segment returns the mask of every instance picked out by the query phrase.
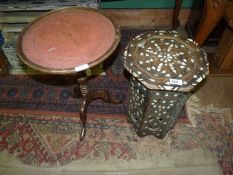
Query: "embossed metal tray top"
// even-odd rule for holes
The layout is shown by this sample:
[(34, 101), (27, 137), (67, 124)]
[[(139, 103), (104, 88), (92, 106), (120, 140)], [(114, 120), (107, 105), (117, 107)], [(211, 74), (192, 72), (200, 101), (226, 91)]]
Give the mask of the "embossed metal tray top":
[(105, 15), (102, 11), (90, 8), (80, 8), (69, 8), (52, 11), (41, 16), (31, 23), (20, 33), (17, 44), (17, 52), (20, 58), (28, 65), (33, 68), (44, 72), (55, 73), (67, 73), (78, 72), (98, 64), (108, 57), (118, 45), (120, 38), (120, 32), (118, 27), (110, 18)]
[(149, 89), (165, 90), (176, 91), (188, 92), (195, 86), (205, 78), (209, 71), (208, 66), (207, 55), (202, 49), (198, 47), (196, 43), (190, 39), (187, 39), (180, 37), (176, 31), (156, 31), (148, 33), (144, 33), (137, 36), (130, 42), (125, 51), (124, 56), (124, 66), (129, 72)]

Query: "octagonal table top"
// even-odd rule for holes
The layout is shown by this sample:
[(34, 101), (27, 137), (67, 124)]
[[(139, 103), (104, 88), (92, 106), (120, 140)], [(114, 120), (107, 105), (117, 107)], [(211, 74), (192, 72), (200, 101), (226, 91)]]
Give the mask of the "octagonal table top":
[(150, 89), (161, 90), (177, 91), (188, 92), (192, 89), (198, 84), (208, 75), (209, 71), (209, 64), (207, 59), (207, 55), (203, 49), (199, 47), (197, 43), (191, 39), (184, 38), (180, 34), (175, 31), (154, 31), (152, 32), (148, 32), (138, 35), (131, 40), (125, 50), (124, 55), (124, 65), (126, 69), (146, 87)]

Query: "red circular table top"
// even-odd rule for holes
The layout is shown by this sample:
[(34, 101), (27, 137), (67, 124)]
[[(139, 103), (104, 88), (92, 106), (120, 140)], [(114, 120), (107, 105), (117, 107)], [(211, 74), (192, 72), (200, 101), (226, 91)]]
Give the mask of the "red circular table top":
[(86, 8), (70, 8), (68, 9), (58, 10), (50, 12), (49, 13), (38, 18), (22, 31), (18, 41), (17, 47), (18, 54), (24, 62), (31, 67), (45, 72), (64, 73), (77, 72), (93, 66), (99, 63), (108, 57), (116, 47), (119, 41), (119, 29), (110, 19), (97, 10)]

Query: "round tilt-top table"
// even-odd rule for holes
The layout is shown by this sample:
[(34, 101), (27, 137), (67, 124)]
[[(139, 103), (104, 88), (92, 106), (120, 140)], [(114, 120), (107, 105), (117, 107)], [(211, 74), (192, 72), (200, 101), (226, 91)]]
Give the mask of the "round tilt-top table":
[(95, 90), (89, 91), (86, 84), (87, 78), (84, 71), (101, 63), (110, 56), (117, 46), (120, 40), (120, 31), (118, 26), (100, 10), (90, 8), (76, 7), (72, 8), (68, 8), (51, 11), (40, 16), (23, 29), (18, 38), (17, 45), (17, 53), (21, 60), (30, 67), (46, 73), (59, 74), (68, 74), (77, 73), (77, 81), (82, 95), (82, 99), (80, 111), (80, 119), (83, 125), (81, 133), (80, 140), (84, 139), (86, 132), (87, 109), (90, 102), (98, 98), (104, 99), (106, 102), (117, 103), (120, 101), (115, 101), (110, 98), (108, 93), (104, 90)]

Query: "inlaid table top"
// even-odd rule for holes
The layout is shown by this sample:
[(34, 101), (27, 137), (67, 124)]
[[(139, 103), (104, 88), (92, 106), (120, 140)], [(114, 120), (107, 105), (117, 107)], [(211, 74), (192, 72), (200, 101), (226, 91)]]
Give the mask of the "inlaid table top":
[(183, 38), (180, 34), (175, 31), (155, 31), (143, 33), (137, 36), (130, 41), (124, 52), (124, 67), (136, 78), (149, 89), (164, 90), (175, 91), (188, 92), (194, 88), (198, 84), (208, 75), (209, 71), (209, 64), (207, 59), (207, 55), (203, 49), (199, 47), (197, 43), (191, 39)]
[(67, 73), (78, 72), (94, 66), (98, 64), (107, 58), (114, 51), (118, 44), (120, 39), (120, 32), (118, 26), (100, 10), (89, 8), (81, 8), (76, 7), (74, 8), (69, 8), (51, 11), (39, 17), (27, 26), (21, 33), (18, 39), (17, 50), (19, 57), (29, 66), (40, 71), (52, 73)]

